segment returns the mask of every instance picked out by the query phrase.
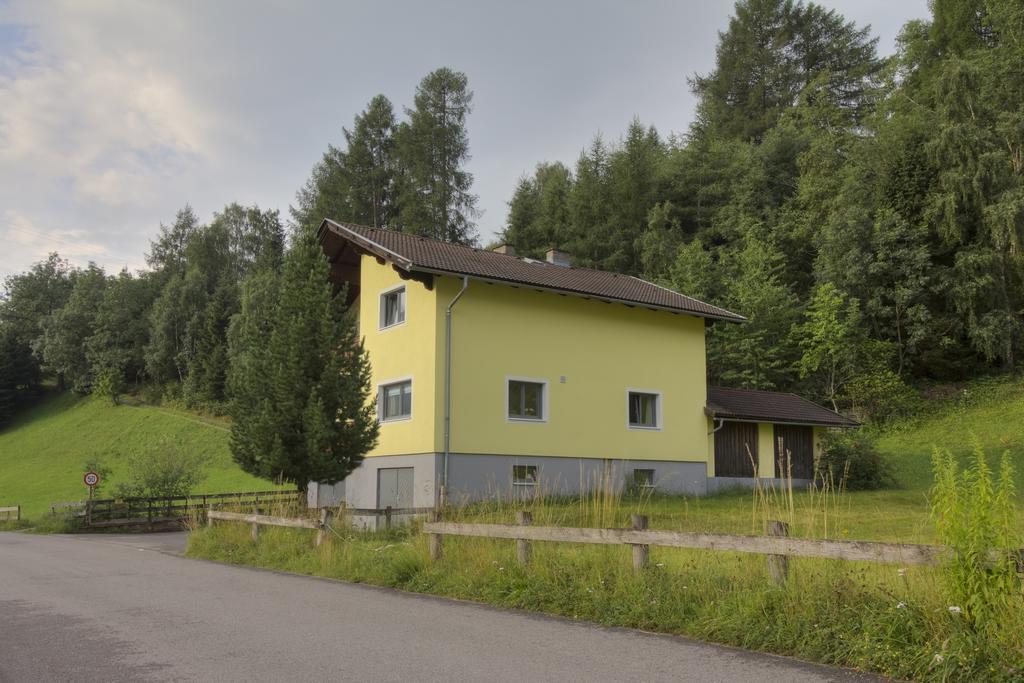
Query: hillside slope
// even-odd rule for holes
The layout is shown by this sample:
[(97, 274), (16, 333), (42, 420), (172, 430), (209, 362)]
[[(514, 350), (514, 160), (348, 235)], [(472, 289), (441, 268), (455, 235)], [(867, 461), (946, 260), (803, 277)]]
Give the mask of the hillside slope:
[(923, 490), (932, 485), (931, 456), (934, 446), (945, 448), (964, 458), (970, 454), (975, 440), (984, 448), (989, 464), (995, 469), (1003, 452), (1009, 451), (1017, 476), (1018, 491), (1024, 492), (1024, 380), (1020, 376), (995, 379), (979, 380), (958, 388), (945, 398), (931, 402), (921, 416), (893, 426), (881, 435), (878, 443), (900, 485), (906, 489)]
[(52, 502), (81, 500), (88, 492), (82, 483), (83, 465), (90, 460), (98, 460), (113, 471), (103, 488), (109, 491), (125, 473), (125, 454), (169, 441), (184, 450), (201, 452), (209, 458), (207, 476), (197, 492), (264, 490), (274, 488), (271, 483), (244, 473), (231, 459), (228, 446), (229, 431), (222, 422), (152, 406), (114, 406), (100, 399), (79, 397), (71, 394), (58, 394), (44, 398), (0, 432), (0, 505), (22, 505), (24, 517), (34, 518), (47, 513)]

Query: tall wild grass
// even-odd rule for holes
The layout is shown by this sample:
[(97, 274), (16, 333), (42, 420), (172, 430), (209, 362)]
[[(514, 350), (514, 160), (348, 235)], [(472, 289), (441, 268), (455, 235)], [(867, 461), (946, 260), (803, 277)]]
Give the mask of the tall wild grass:
[[(190, 555), (479, 601), (500, 606), (533, 610), (604, 624), (677, 634), (917, 680), (1021, 680), (1024, 676), (1024, 597), (1009, 548), (1020, 546), (1015, 534), (1012, 477), (1005, 462), (997, 476), (988, 469), (979, 448), (973, 467), (960, 472), (939, 452), (935, 462), (937, 482), (932, 501), (939, 537), (955, 549), (948, 564), (934, 567), (911, 567), (790, 557), (790, 579), (782, 586), (772, 583), (764, 556), (652, 547), (650, 569), (637, 575), (632, 570), (629, 547), (534, 543), (531, 565), (517, 565), (514, 542), (495, 539), (444, 537), (444, 559), (430, 563), (426, 539), (414, 525), (389, 532), (361, 532), (338, 523), (329, 542), (316, 549), (309, 531), (267, 528), (254, 544), (245, 525), (201, 527), (190, 537)], [(564, 499), (539, 490), (529, 499), (505, 496), (448, 511), (450, 520), (513, 523), (516, 510), (531, 510), (536, 525), (628, 527), (630, 515), (650, 513), (651, 528), (680, 528), (689, 501), (623, 491), (608, 480), (580, 498)], [(853, 512), (841, 482), (823, 481), (803, 495), (787, 487), (758, 486), (746, 499), (752, 533), (760, 533), (769, 518), (788, 522), (792, 536), (841, 538)], [(986, 552), (1002, 546), (1003, 554)]]

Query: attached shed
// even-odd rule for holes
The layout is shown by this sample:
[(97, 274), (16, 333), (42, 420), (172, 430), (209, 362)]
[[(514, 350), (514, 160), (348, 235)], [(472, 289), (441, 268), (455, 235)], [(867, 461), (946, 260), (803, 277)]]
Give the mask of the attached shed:
[(742, 483), (758, 478), (791, 478), (797, 481), (810, 481), (814, 474), (814, 461), (820, 450), (821, 433), (826, 429), (857, 427), (857, 422), (792, 393), (787, 393), (718, 387), (708, 387), (706, 413), (709, 420), (709, 477), (723, 485)]

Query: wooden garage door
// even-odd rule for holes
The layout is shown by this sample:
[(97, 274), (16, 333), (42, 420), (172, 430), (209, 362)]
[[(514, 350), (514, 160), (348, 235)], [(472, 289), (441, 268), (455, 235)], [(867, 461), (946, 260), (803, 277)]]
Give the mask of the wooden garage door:
[(812, 479), (814, 474), (813, 428), (808, 426), (774, 425), (774, 446), (777, 477), (787, 477), (789, 468), (786, 461), (787, 454), (791, 460), (792, 474), (793, 479)]
[(732, 422), (727, 422), (714, 434), (715, 454), (715, 477), (754, 477), (754, 463), (758, 457), (758, 425), (754, 423)]

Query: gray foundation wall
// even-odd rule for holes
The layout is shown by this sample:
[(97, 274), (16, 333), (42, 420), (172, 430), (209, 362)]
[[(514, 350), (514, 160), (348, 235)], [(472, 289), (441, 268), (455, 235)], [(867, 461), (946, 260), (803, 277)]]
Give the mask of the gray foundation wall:
[[(454, 453), (449, 455), (449, 501), (456, 504), (490, 498), (507, 499), (540, 493), (555, 496), (571, 496), (592, 490), (606, 484), (619, 491), (633, 481), (633, 469), (653, 469), (656, 492), (671, 494), (703, 495), (707, 493), (706, 465), (700, 462), (617, 460), (539, 456), (489, 455)], [(413, 507), (432, 507), (444, 476), (444, 455), (436, 453), (410, 455), (380, 456), (369, 458), (343, 482), (332, 485), (309, 483), (308, 503), (312, 507), (334, 507), (343, 503), (352, 508), (378, 508), (378, 471), (385, 468), (414, 467)], [(537, 467), (538, 482), (536, 486), (513, 485), (513, 465), (532, 465)]]
[[(618, 491), (633, 481), (633, 469), (653, 469), (655, 488), (659, 493), (701, 495), (706, 492), (706, 464), (690, 462), (631, 460), (607, 460), (591, 458), (461, 454), (451, 454), (449, 464), (449, 498), (454, 504), (489, 497), (505, 499), (541, 493), (556, 496), (572, 496), (607, 485)], [(512, 470), (514, 465), (533, 465), (537, 467), (538, 484), (534, 486), (513, 485)]]
[[(754, 478), (707, 477), (707, 464), (700, 462), (630, 460), (612, 460), (541, 456), (490, 455), (454, 453), (449, 456), (449, 501), (458, 504), (485, 499), (510, 499), (533, 496), (539, 492), (547, 496), (574, 496), (607, 485), (619, 492), (633, 481), (633, 469), (653, 469), (655, 492), (671, 495), (705, 495), (738, 488), (754, 488)], [(310, 483), (308, 498), (311, 507), (336, 507), (343, 502), (351, 508), (378, 508), (378, 470), (386, 468), (410, 467), (414, 469), (413, 507), (431, 507), (435, 505), (438, 488), (443, 481), (444, 455), (436, 453), (370, 457), (343, 482), (332, 485)], [(538, 482), (536, 486), (513, 485), (512, 470), (514, 465), (533, 465), (537, 467)], [(785, 487), (783, 479), (760, 479), (761, 486)], [(804, 488), (811, 483), (807, 480), (792, 480), (795, 488)]]

